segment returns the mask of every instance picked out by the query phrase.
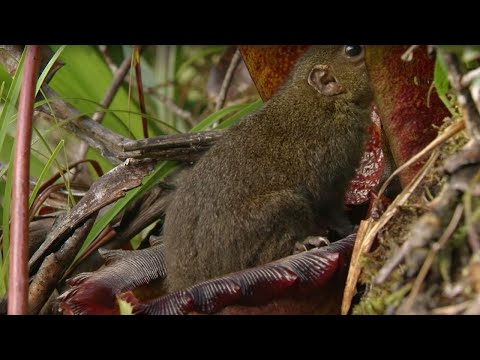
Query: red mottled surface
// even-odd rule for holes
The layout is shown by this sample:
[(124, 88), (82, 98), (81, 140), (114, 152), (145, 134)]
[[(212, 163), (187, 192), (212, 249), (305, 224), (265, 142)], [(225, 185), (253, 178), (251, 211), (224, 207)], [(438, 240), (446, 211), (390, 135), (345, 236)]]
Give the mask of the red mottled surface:
[(240, 51), (260, 95), (264, 101), (272, 97), (278, 88), (286, 79), (296, 60), (308, 47), (308, 45), (256, 45), (247, 45), (243, 46), (239, 46)]
[[(448, 112), (438, 97), (435, 91), (431, 91), (430, 100), (428, 94), (433, 81), (434, 59), (428, 56), (426, 45), (414, 51), (412, 61), (406, 62), (401, 59), (402, 54), (407, 50), (409, 46), (383, 46), (368, 46), (366, 53), (366, 61), (375, 95), (375, 101), (378, 106), (383, 126), (392, 154), (397, 166), (404, 163), (423, 148), (436, 137), (437, 131), (432, 125), (440, 125)], [(401, 185), (405, 186), (412, 178), (421, 166), (423, 162), (419, 162), (400, 174)]]
[(365, 151), (361, 160), (359, 167), (357, 168), (355, 177), (350, 182), (345, 195), (345, 205), (358, 205), (364, 203), (369, 200), (371, 191), (379, 185), (385, 166), (385, 161), (382, 149), (380, 120), (375, 107), (372, 113), (373, 122), (369, 129), (370, 135), (368, 143), (366, 144)]
[(340, 315), (340, 306), (342, 299), (344, 286), (346, 280), (347, 268), (338, 271), (329, 281), (322, 285), (312, 293), (307, 296), (303, 294), (296, 294), (286, 297), (276, 298), (267, 304), (253, 307), (253, 306), (234, 305), (225, 308), (216, 313), (216, 315), (310, 315), (314, 314), (323, 315)]

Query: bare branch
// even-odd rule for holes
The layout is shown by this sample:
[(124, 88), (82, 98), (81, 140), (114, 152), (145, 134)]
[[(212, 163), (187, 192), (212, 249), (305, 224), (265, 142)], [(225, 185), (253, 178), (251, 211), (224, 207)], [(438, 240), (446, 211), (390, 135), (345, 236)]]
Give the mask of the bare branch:
[(448, 71), (448, 78), (452, 86), (457, 93), (457, 99), (459, 105), (463, 111), (465, 124), (467, 131), (471, 138), (480, 143), (480, 115), (477, 110), (471, 94), (468, 88), (462, 85), (462, 75), (458, 59), (456, 55), (448, 52), (442, 52), (442, 56)]
[[(65, 101), (45, 83), (41, 88), (50, 104), (42, 106), (42, 111), (48, 114), (64, 119), (63, 127), (93, 148), (97, 150), (112, 163), (117, 165), (128, 158), (144, 158), (149, 157), (161, 160), (173, 159), (185, 161), (195, 161), (205, 149), (212, 145), (223, 133), (217, 132), (213, 138), (206, 134), (189, 134), (183, 139), (186, 143), (181, 144), (182, 138), (177, 135), (173, 135), (174, 148), (170, 149), (163, 147), (166, 152), (158, 152), (150, 154), (145, 151), (139, 152), (140, 147), (132, 145), (136, 142), (111, 131), (95, 121), (86, 117)], [(0, 45), (0, 63), (4, 65), (9, 72), (17, 68), (22, 49), (15, 46)], [(191, 114), (179, 108), (170, 100), (165, 98), (167, 107), (174, 110), (177, 115), (190, 118)], [(153, 142), (164, 143), (172, 142), (167, 135), (156, 138)], [(199, 142), (191, 142), (191, 138), (199, 137)], [(139, 140), (138, 144), (142, 144), (144, 140)], [(133, 151), (126, 148), (137, 149)]]
[(29, 314), (37, 314), (49, 298), (54, 289), (77, 253), (92, 227), (96, 216), (94, 213), (84, 224), (74, 231), (72, 235), (62, 246), (60, 250), (47, 256), (43, 262), (39, 270), (35, 276), (29, 289)]
[(142, 124), (144, 138), (148, 138), (148, 131), (147, 120), (145, 116), (146, 112), (145, 101), (144, 96), (143, 83), (141, 73), (141, 69), (139, 55), (139, 49), (138, 47), (133, 50), (132, 55), (135, 54), (137, 58), (135, 62), (135, 69), (137, 88), (139, 103), (140, 108), (141, 112)]
[(38, 267), (41, 261), (50, 253), (75, 229), (94, 213), (100, 209), (124, 196), (127, 190), (140, 186), (143, 178), (150, 173), (153, 168), (153, 161), (130, 161), (115, 168), (104, 175), (93, 184), (87, 193), (71, 210), (71, 211), (58, 221), (47, 236), (46, 240), (40, 247), (31, 257), (29, 261), (30, 272), (33, 273)]
[(125, 142), (122, 148), (126, 151), (133, 151), (137, 150), (140, 151), (165, 150), (174, 148), (202, 146), (211, 145), (223, 135), (221, 131), (214, 130), (216, 131), (208, 131), (197, 133), (178, 134), (174, 135), (153, 137), (151, 138)]
[(413, 58), (413, 53), (418, 47), (419, 49), (419, 45), (412, 45), (406, 50), (404, 54), (402, 54), (401, 58), (403, 61), (407, 61), (407, 62), (412, 60)]
[[(105, 109), (109, 107), (114, 97), (131, 67), (133, 52), (132, 54), (126, 58), (124, 60), (118, 69), (114, 74), (111, 84), (100, 103), (103, 108)], [(102, 111), (98, 111), (91, 117), (95, 121), (102, 122), (106, 112)]]
[(426, 277), (436, 255), (446, 244), (456, 229), (461, 218), (463, 213), (463, 204), (458, 204), (446, 229), (443, 234), (440, 238), (437, 243), (432, 246), (428, 255), (424, 262), (422, 267), (419, 272), (412, 287), (410, 294), (402, 308), (402, 313), (408, 313), (410, 310), (421, 288), (421, 286)]
[(228, 68), (218, 96), (217, 102), (215, 107), (215, 111), (220, 110), (224, 105), (226, 98), (227, 93), (232, 81), (234, 73), (236, 69), (240, 63), (241, 59), (241, 55), (239, 50), (237, 49), (234, 54)]
[(480, 67), (470, 71), (464, 75), (463, 76), (461, 80), (461, 85), (464, 87), (468, 87), (472, 82), (474, 80), (477, 78), (480, 78)]
[(114, 74), (118, 71), (118, 67), (117, 66), (113, 61), (109, 54), (107, 49), (107, 45), (98, 45), (98, 47), (104, 58), (112, 73), (113, 74)]
[(188, 121), (193, 124), (194, 120), (193, 115), (188, 111), (184, 109), (183, 109), (177, 105), (169, 98), (163, 94), (159, 93), (157, 88), (154, 89), (147, 92), (152, 93), (153, 97), (154, 96), (170, 111), (176, 115)]

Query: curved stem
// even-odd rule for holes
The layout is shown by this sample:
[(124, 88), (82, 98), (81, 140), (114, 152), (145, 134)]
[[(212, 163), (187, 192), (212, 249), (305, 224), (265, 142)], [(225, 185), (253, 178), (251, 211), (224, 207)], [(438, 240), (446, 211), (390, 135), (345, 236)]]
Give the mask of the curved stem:
[(41, 50), (39, 45), (29, 45), (27, 49), (23, 74), (22, 85), (19, 100), (13, 167), (13, 178), (11, 212), (11, 243), (10, 248), (8, 306), (8, 314), (26, 314), (28, 310), (28, 235), (29, 213), (28, 209), (30, 144), (31, 140), (33, 111), (35, 96), (35, 89), (41, 58)]

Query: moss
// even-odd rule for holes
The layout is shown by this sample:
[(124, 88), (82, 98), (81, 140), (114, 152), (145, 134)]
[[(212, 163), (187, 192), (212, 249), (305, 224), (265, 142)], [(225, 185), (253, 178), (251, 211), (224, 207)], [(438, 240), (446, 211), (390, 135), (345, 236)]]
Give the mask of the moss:
[[(432, 244), (428, 244), (423, 248), (416, 250), (416, 258), (401, 262), (382, 284), (375, 284), (373, 280), (383, 266), (399, 249), (407, 238), (411, 226), (423, 214), (428, 210), (428, 203), (438, 195), (443, 186), (450, 178), (443, 172), (443, 164), (445, 160), (460, 150), (469, 140), (463, 131), (451, 138), (440, 147), (440, 155), (436, 163), (425, 177), (406, 203), (381, 231), (377, 237), (373, 250), (362, 258), (362, 273), (360, 279), (360, 283), (364, 284), (366, 290), (359, 302), (353, 309), (352, 314), (377, 314), (394, 313), (408, 295), (417, 276), (419, 268), (423, 265), (425, 259), (430, 252)], [(470, 280), (475, 276), (469, 276), (472, 259), (472, 252), (469, 245), (467, 227), (462, 219), (454, 233), (444, 247), (436, 255), (427, 276), (423, 282), (418, 295), (415, 299), (415, 308), (421, 309), (427, 313), (438, 307), (447, 306), (471, 299), (479, 294), (474, 290), (479, 281)], [(470, 208), (471, 223), (476, 224), (480, 218), (480, 198), (468, 192), (466, 196), (458, 198), (465, 203), (465, 197), (470, 195), (470, 201), (466, 203)], [(445, 123), (440, 130), (451, 124), (452, 119), (446, 119)], [(476, 231), (480, 232), (480, 225)], [(457, 205), (452, 204), (453, 208)]]
[(395, 269), (385, 282), (379, 285), (373, 284), (373, 280), (386, 261), (398, 250), (405, 240), (411, 223), (418, 218), (418, 209), (414, 209), (407, 207), (401, 210), (397, 216), (393, 218), (383, 232), (379, 234), (375, 250), (368, 254), (362, 257), (362, 273), (360, 278), (360, 282), (366, 284), (368, 290), (362, 298), (360, 302), (353, 310), (352, 314), (383, 314), (388, 306), (392, 306), (397, 303), (399, 294), (404, 294), (404, 291), (396, 290), (404, 272), (404, 265)]

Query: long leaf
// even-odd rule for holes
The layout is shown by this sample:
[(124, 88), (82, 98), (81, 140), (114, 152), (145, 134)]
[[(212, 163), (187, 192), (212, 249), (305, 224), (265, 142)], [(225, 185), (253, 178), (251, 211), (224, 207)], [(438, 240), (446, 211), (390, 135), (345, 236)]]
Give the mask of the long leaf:
[(13, 115), (16, 108), (16, 103), (17, 103), (21, 85), (21, 77), (23, 65), (25, 57), (25, 50), (22, 54), (17, 70), (13, 78), (12, 83), (9, 89), (4, 107), (0, 115), (0, 150), (2, 150), (7, 132), (9, 124), (7, 120)]
[(261, 99), (259, 99), (250, 104), (244, 105), (244, 108), (237, 113), (226, 120), (220, 124), (217, 128), (218, 129), (223, 129), (228, 127), (232, 125), (242, 118), (248, 115), (258, 109), (263, 105), (263, 103)]
[[(96, 104), (100, 102), (111, 83), (112, 79), (112, 74), (104, 60), (96, 48), (91, 46), (82, 45), (80, 46), (67, 46), (59, 57), (66, 65), (59, 70), (52, 79), (49, 84), (61, 97), (69, 98), (68, 102), (77, 108), (80, 112), (92, 115), (98, 108)], [(111, 116), (111, 114), (107, 114), (103, 120), (103, 124), (110, 129), (124, 136), (129, 136), (130, 131), (137, 138), (142, 138), (142, 129), (140, 117), (134, 116), (127, 114), (118, 114), (120, 121)], [(112, 102), (110, 107), (120, 109), (129, 110), (128, 105), (129, 101), (126, 89), (122, 85), (119, 89)], [(129, 109), (139, 113), (139, 108), (132, 102)], [(75, 101), (74, 98), (87, 99), (92, 100), (92, 103)], [(56, 52), (61, 46), (50, 46)], [(128, 133), (125, 128), (129, 129)]]
[(221, 109), (220, 110), (215, 112), (204, 119), (191, 129), (189, 132), (198, 132), (204, 130), (217, 121), (221, 119), (225, 116), (232, 112), (240, 110), (246, 107), (243, 103), (239, 105), (234, 105)]
[(458, 115), (458, 113), (455, 109), (451, 100), (447, 97), (450, 87), (448, 79), (446, 66), (443, 60), (442, 56), (437, 56), (434, 71), (434, 82), (437, 93), (439, 97), (444, 104), (452, 115)]
[(57, 50), (50, 60), (47, 65), (42, 72), (38, 79), (36, 87), (35, 94), (37, 94), (46, 78), (50, 70), (63, 51), (67, 45), (63, 45)]
[[(0, 259), (0, 297), (2, 297), (6, 292), (8, 280), (8, 258), (10, 239), (10, 212), (12, 181), (12, 172), (10, 166), (9, 168), (3, 196), (4, 200), (3, 203), (2, 226), (3, 233), (2, 238), (2, 256)], [(20, 91), (21, 83), (21, 77), (26, 52), (24, 51), (22, 55), (8, 92), (5, 104), (0, 115), (0, 122), (1, 126), (0, 131), (0, 151), (4, 149), (8, 127), (10, 124), (8, 120), (14, 114)], [(13, 147), (7, 150), (9, 151), (9, 164), (11, 164), (13, 159)]]
[(204, 50), (200, 51), (188, 59), (179, 66), (177, 72), (176, 70), (175, 79), (179, 79), (183, 72), (191, 65), (198, 60), (212, 54), (219, 53), (225, 49), (225, 48), (222, 44), (222, 46), (211, 47), (207, 48)]
[(58, 144), (49, 158), (37, 180), (36, 184), (29, 198), (29, 206), (31, 206), (37, 194), (39, 189), (42, 184), (42, 182), (56, 157), (64, 145), (64, 141), (62, 138)]
[[(6, 292), (7, 288), (8, 280), (8, 272), (9, 260), (8, 262), (10, 239), (10, 209), (11, 203), (12, 181), (12, 172), (10, 167), (7, 176), (7, 180), (5, 186), (4, 196), (2, 226), (3, 231), (2, 240), (2, 255), (3, 259), (0, 259), (0, 298), (4, 296)], [(14, 154), (12, 150), (10, 159), (9, 164), (12, 164)]]

